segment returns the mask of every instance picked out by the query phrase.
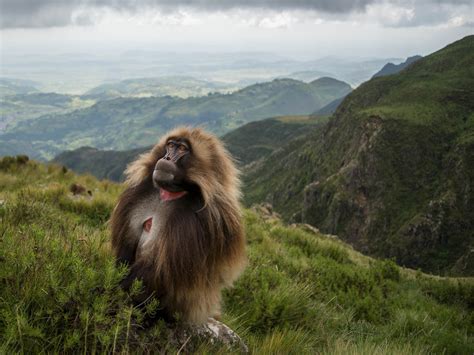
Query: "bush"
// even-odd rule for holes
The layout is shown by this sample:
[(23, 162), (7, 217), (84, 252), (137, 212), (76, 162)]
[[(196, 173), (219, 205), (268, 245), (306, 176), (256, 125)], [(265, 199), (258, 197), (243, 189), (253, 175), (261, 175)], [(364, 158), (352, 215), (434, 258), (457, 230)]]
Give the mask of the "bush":
[(16, 161), (18, 165), (22, 165), (26, 164), (29, 160), (29, 157), (26, 155), (19, 155), (17, 156), (16, 157)]
[(16, 159), (14, 157), (8, 156), (4, 156), (0, 161), (0, 170), (8, 170), (12, 165), (16, 163)]

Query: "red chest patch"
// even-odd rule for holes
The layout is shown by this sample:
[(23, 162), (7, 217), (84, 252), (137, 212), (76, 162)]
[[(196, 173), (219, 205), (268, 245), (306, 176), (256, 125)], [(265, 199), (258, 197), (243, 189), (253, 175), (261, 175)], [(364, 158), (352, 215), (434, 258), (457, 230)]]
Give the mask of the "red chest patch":
[(152, 222), (153, 218), (151, 217), (147, 219), (143, 224), (143, 230), (148, 233), (149, 233), (152, 227)]

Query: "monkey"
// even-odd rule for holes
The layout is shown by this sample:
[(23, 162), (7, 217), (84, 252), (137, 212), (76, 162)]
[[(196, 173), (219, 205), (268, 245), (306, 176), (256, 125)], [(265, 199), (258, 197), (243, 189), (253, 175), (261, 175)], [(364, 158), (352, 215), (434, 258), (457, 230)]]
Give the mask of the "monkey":
[(135, 279), (142, 280), (144, 290), (136, 302), (143, 302), (152, 295), (157, 298), (164, 313), (163, 318), (172, 319), (178, 318), (189, 323), (200, 324), (206, 322), (208, 317), (220, 317), (221, 290), (232, 285), (246, 266), (245, 241), (240, 204), (240, 182), (237, 169), (232, 158), (218, 138), (200, 128), (179, 127), (164, 135), (152, 149), (140, 156), (126, 168), (126, 188), (120, 197), (111, 217), (112, 245), (118, 263), (127, 265), (130, 271), (122, 282), (122, 287), (128, 290)]

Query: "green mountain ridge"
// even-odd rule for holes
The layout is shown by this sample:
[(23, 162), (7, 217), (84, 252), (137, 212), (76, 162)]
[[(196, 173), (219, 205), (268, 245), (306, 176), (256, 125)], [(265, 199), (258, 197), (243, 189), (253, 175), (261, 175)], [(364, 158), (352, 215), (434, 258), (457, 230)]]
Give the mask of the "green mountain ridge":
[(0, 135), (14, 129), (20, 122), (34, 119), (47, 114), (61, 114), (71, 112), (78, 109), (88, 107), (93, 105), (96, 101), (79, 96), (53, 93), (33, 92), (28, 92), (0, 97)]
[(473, 213), (474, 197), (472, 193), (474, 170), (474, 71), (474, 36), (469, 36), (431, 55), (417, 61), (398, 74), (373, 79), (365, 83), (348, 95), (324, 129), (318, 130), (291, 142), (245, 173), (246, 203), (268, 201), (287, 219), (309, 223), (328, 233), (336, 234), (367, 254), (396, 258), (399, 264), (436, 273), (474, 275), (474, 217)]
[[(327, 122), (328, 116), (282, 116), (248, 123), (226, 134), (222, 138), (223, 142), (238, 164), (242, 169), (247, 165), (263, 159), (276, 150), (281, 148), (283, 144), (298, 136), (308, 134), (308, 128), (321, 127)], [(150, 150), (152, 146), (121, 151), (105, 150), (89, 147), (83, 147), (70, 151), (61, 152), (51, 162), (63, 165), (79, 173), (89, 173), (100, 179), (108, 179), (114, 181), (124, 181), (123, 173), (127, 165), (135, 159), (140, 154)]]
[(413, 63), (417, 61), (423, 57), (419, 55), (415, 55), (415, 56), (408, 57), (404, 62), (397, 65), (392, 63), (387, 63), (381, 70), (374, 74), (372, 78), (383, 76), (390, 75), (398, 73)]
[(169, 129), (178, 125), (201, 125), (214, 132), (221, 135), (248, 122), (281, 115), (302, 115), (311, 113), (335, 99), (348, 93), (351, 89), (349, 85), (334, 79), (322, 78), (308, 84), (290, 79), (279, 79), (269, 82), (253, 85), (230, 94), (210, 94), (206, 96), (183, 99), (174, 97), (132, 98), (120, 98), (98, 102), (91, 107), (60, 115), (48, 115), (18, 123), (15, 127), (1, 136), (0, 155), (9, 154), (27, 154), (35, 158), (49, 159), (61, 151), (87, 146), (109, 150), (118, 150), (130, 149), (153, 144), (159, 136)]
[(105, 150), (101, 150), (91, 147), (83, 147), (70, 151), (63, 152), (56, 156), (51, 162), (62, 165), (78, 173), (88, 173), (93, 175), (99, 179), (106, 179), (119, 182), (124, 180), (124, 172), (127, 165), (134, 160), (141, 154), (151, 149), (151, 146), (146, 147), (123, 151)]
[[(453, 278), (435, 277), (396, 266), (392, 261), (375, 260), (360, 254), (334, 236), (326, 235), (304, 225), (286, 225), (263, 208), (259, 211), (244, 210), (244, 222), (248, 243), (249, 265), (233, 288), (224, 292), (222, 321), (236, 331), (248, 346), (251, 354), (312, 354), (319, 353), (342, 354), (471, 354), (474, 350), (473, 316), (474, 284), (472, 278)], [(222, 344), (205, 338), (185, 336), (179, 343), (175, 337), (186, 325), (159, 322), (151, 328), (145, 325), (144, 317), (153, 313), (158, 305), (152, 301), (145, 307), (132, 307), (129, 296), (118, 285), (127, 271), (123, 268), (117, 269), (110, 248), (110, 233), (106, 222), (124, 186), (106, 181), (98, 181), (89, 175), (79, 176), (59, 166), (41, 164), (21, 157), (0, 159), (0, 294), (0, 352), (6, 354), (19, 353), (178, 353), (240, 353)], [(74, 195), (69, 191), (72, 184), (84, 186), (92, 194)], [(132, 289), (138, 291), (141, 286), (137, 283)]]

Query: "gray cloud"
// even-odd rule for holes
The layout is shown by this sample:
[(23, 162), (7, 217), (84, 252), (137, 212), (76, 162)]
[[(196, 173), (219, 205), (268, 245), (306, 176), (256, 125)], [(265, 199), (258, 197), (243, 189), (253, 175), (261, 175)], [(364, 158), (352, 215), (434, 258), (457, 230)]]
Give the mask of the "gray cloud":
[[(110, 9), (118, 11), (133, 12), (153, 9), (167, 12), (176, 10), (180, 8), (190, 8), (203, 11), (223, 11), (237, 9), (266, 9), (274, 11), (293, 10), (301, 10), (316, 11), (334, 15), (342, 15), (358, 12), (363, 13), (370, 4), (387, 2), (383, 0), (0, 0), (0, 28), (34, 28), (62, 26), (66, 26), (71, 24), (82, 25), (94, 23), (94, 16), (90, 14), (98, 10)], [(418, 3), (435, 6), (445, 4), (453, 6), (464, 4), (472, 4), (472, 0), (424, 0), (420, 1), (398, 0), (391, 3), (402, 6)], [(75, 14), (79, 11), (79, 15)]]

